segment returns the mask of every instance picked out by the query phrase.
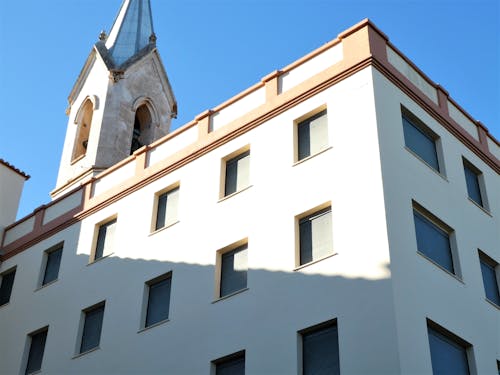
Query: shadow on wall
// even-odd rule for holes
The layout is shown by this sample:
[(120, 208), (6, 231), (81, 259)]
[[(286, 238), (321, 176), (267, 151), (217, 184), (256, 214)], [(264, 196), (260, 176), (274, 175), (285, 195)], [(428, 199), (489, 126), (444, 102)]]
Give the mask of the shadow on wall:
[[(26, 335), (40, 327), (49, 326), (42, 370), (46, 373), (140, 374), (151, 373), (188, 374), (209, 374), (211, 360), (245, 349), (247, 374), (296, 374), (298, 365), (298, 331), (337, 318), (341, 369), (361, 373), (378, 368), (397, 373), (399, 369), (391, 284), (388, 279), (370, 280), (360, 278), (352, 279), (340, 276), (248, 269), (246, 288), (228, 297), (219, 299), (217, 293), (216, 266), (212, 266), (122, 258), (112, 255), (88, 265), (88, 255), (74, 255), (68, 247), (63, 256), (58, 281), (34, 292), (27, 291), (28, 298), (17, 300), (13, 292), (12, 300), (2, 318), (1, 327), (0, 347), (9, 360), (0, 362), (0, 373), (18, 373), (26, 351)], [(145, 329), (145, 309), (148, 297), (148, 282), (171, 272), (171, 288), (168, 320)], [(105, 308), (99, 349), (77, 357), (83, 310), (105, 300)], [(18, 279), (30, 277), (18, 267)]]

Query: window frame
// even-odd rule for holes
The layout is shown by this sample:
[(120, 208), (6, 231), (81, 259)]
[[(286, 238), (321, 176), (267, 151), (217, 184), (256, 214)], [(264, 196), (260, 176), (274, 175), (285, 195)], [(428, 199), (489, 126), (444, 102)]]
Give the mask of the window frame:
[[(327, 105), (324, 104), (307, 113), (294, 120), (293, 125), (293, 142), (294, 146), (293, 153), (293, 160), (294, 164), (300, 163), (313, 157), (331, 148), (329, 136), (330, 131), (329, 126)], [(326, 117), (326, 128), (327, 140), (326, 145), (319, 149), (314, 152), (310, 152), (307, 156), (300, 157), (300, 132), (299, 130), (300, 126), (316, 117), (320, 117), (323, 112)], [(310, 137), (309, 135), (309, 146), (310, 144)]]
[(14, 274), (13, 277), (12, 284), (10, 287), (9, 295), (8, 299), (4, 302), (2, 303), (0, 300), (0, 308), (9, 304), (12, 298), (12, 294), (15, 282), (16, 275), (17, 271), (17, 265), (16, 265), (0, 273), (0, 290), (1, 292), (3, 286), (4, 278), (7, 275)]
[[(500, 308), (500, 264), (484, 252), (478, 248), (478, 253), (480, 264), (481, 278), (482, 276), (484, 295), (485, 293), (485, 299), (492, 304)], [(495, 277), (496, 287), (497, 297), (496, 295), (497, 300), (495, 301), (489, 298), (487, 292), (485, 283), (485, 279), (482, 264), (491, 269)]]
[[(102, 338), (102, 333), (104, 325), (104, 318), (106, 303), (105, 299), (93, 305), (88, 307), (81, 310), (80, 318), (80, 322), (78, 332), (78, 337), (75, 350), (75, 357), (81, 356), (93, 351), (100, 349)], [(99, 337), (97, 345), (82, 351), (83, 344), (84, 340), (85, 330), (87, 319), (87, 314), (102, 308), (102, 317), (100, 323), (100, 328)]]
[[(43, 359), (45, 351), (46, 342), (48, 335), (49, 326), (47, 325), (28, 334), (27, 335), (23, 359), (22, 364), (23, 362), (21, 373), (26, 375), (31, 374), (35, 374), (41, 372), (43, 364)], [(43, 344), (43, 349), (41, 354), (40, 367), (38, 369), (28, 372), (28, 367), (30, 363), (31, 354), (33, 338), (35, 335), (45, 333), (45, 336)]]
[(473, 345), (468, 342), (444, 327), (433, 321), (428, 318), (426, 319), (427, 325), (427, 338), (429, 350), (429, 355), (431, 362), (431, 367), (434, 372), (434, 368), (432, 358), (432, 354), (430, 338), (430, 331), (434, 332), (436, 337), (441, 338), (441, 340), (447, 343), (456, 347), (460, 347), (463, 349), (467, 363), (467, 367), (469, 375), (474, 373), (474, 365)]
[[(117, 237), (116, 232), (118, 221), (118, 217), (115, 213), (115, 215), (109, 217), (97, 223), (94, 227), (94, 232), (92, 244), (92, 249), (90, 255), (89, 263), (91, 264), (104, 259), (111, 255), (115, 252), (116, 242)], [(103, 247), (103, 253), (100, 257), (96, 258), (97, 249), (99, 241), (100, 228), (106, 225), (110, 225), (112, 222), (115, 226), (115, 231), (113, 235), (113, 240), (112, 251), (104, 253), (106, 246)], [(104, 244), (107, 242), (104, 240)]]
[[(248, 238), (244, 238), (225, 247), (220, 249), (216, 252), (215, 282), (214, 299), (216, 301), (228, 298), (232, 296), (248, 290), (248, 276), (249, 272), (248, 261), (248, 253), (249, 247)], [(222, 295), (222, 288), (223, 268), (222, 270), (223, 257), (228, 254), (237, 250), (247, 250), (247, 262), (246, 279), (246, 283), (245, 287), (238, 289), (226, 294)]]
[[(401, 106), (401, 123), (402, 127), (404, 148), (443, 178), (446, 178), (446, 171), (443, 154), (441, 137), (435, 132), (418, 117), (402, 105)], [(415, 150), (411, 148), (408, 144), (407, 138), (404, 131), (405, 125), (405, 120), (425, 137), (433, 142), (437, 168), (430, 163), (421, 155)]]
[[(164, 229), (171, 227), (179, 222), (180, 190), (180, 182), (178, 181), (174, 183), (159, 191), (154, 194), (153, 210), (152, 211), (153, 213), (151, 223), (150, 232), (153, 233), (158, 232)], [(171, 223), (167, 224), (167, 216), (168, 198), (168, 194), (169, 194), (177, 190), (178, 195), (177, 200), (177, 217)], [(158, 228), (158, 217), (160, 205), (160, 200), (163, 195), (167, 196), (165, 211), (164, 225)]]
[[(39, 278), (37, 287), (39, 289), (52, 284), (59, 280), (59, 276), (60, 268), (62, 260), (62, 256), (64, 252), (64, 242), (60, 242), (44, 251), (42, 260), (42, 264)], [(59, 264), (57, 270), (57, 276), (52, 280), (45, 282), (47, 274), (47, 266), (49, 265), (50, 255), (58, 251), (62, 251), (59, 260)]]
[(211, 375), (217, 375), (217, 366), (223, 364), (225, 364), (237, 361), (243, 359), (244, 371), (246, 374), (246, 352), (244, 349), (233, 353), (216, 359), (211, 361), (211, 372), (210, 370)]
[[(413, 200), (412, 203), (412, 217), (414, 226), (413, 226), (415, 242), (415, 246), (418, 254), (429, 261), (436, 266), (455, 278), (461, 281), (461, 267), (458, 254), (458, 248), (456, 242), (456, 234), (454, 229), (421, 205), (417, 202)], [(433, 229), (436, 229), (440, 232), (447, 235), (449, 248), (449, 254), (452, 266), (452, 270), (447, 269), (445, 265), (440, 264), (437, 260), (433, 259), (430, 255), (418, 248), (418, 237), (415, 218), (416, 214), (423, 218), (428, 224), (432, 225)]]
[(304, 337), (313, 334), (335, 327), (336, 331), (337, 357), (337, 362), (339, 366), (339, 375), (340, 373), (340, 351), (338, 327), (338, 319), (336, 318), (305, 328), (297, 332), (298, 351), (299, 355), (298, 362), (298, 375), (304, 375)]
[[(172, 277), (173, 271), (168, 272), (147, 281), (144, 284), (144, 295), (142, 308), (141, 319), (140, 331), (152, 328), (156, 326), (169, 321), (170, 319), (171, 312), (172, 286)], [(168, 308), (167, 317), (163, 319), (154, 322), (148, 325), (148, 318), (150, 302), (150, 291), (151, 286), (156, 285), (166, 280), (170, 280), (169, 291)]]
[[(301, 242), (301, 230), (300, 226), (303, 221), (309, 218), (325, 214), (329, 212), (331, 216), (329, 217), (333, 222), (332, 207), (331, 202), (329, 201), (324, 203), (295, 216), (295, 271), (309, 265), (314, 264), (337, 254), (334, 249), (333, 230), (333, 223), (332, 221), (331, 234), (331, 250), (325, 255), (316, 259), (312, 258), (312, 260), (308, 262), (302, 263), (301, 257), (302, 253)], [(311, 246), (311, 257), (313, 253), (312, 243)], [(311, 232), (311, 239), (312, 237), (312, 230)]]
[[(484, 179), (484, 175), (481, 170), (468, 160), (464, 157), (462, 157), (464, 174), (464, 182), (465, 180), (467, 198), (473, 203), (478, 206), (485, 211), (489, 212), (489, 204), (486, 192), (486, 188)], [(476, 201), (471, 195), (469, 188), (469, 186), (466, 169), (473, 173), (475, 177), (475, 182), (476, 182), (479, 195), (480, 202)]]
[[(233, 152), (221, 159), (221, 167), (219, 197), (219, 201), (228, 198), (241, 192), (247, 189), (252, 186), (250, 178), (251, 178), (251, 154), (250, 143), (244, 146)], [(234, 160), (236, 162), (247, 156), (249, 159), (248, 164), (248, 177), (247, 175), (248, 184), (239, 189), (236, 185), (235, 191), (228, 193), (226, 188), (227, 174), (227, 165)], [(238, 168), (235, 176), (237, 176), (236, 180), (238, 180)]]

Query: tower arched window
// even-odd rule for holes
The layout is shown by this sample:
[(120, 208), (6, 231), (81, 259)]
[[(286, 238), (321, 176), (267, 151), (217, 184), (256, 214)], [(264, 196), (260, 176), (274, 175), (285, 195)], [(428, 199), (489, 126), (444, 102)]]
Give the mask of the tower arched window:
[(134, 125), (131, 144), (130, 153), (131, 154), (138, 149), (143, 146), (152, 142), (152, 117), (148, 108), (145, 104), (138, 107), (135, 114)]
[(93, 104), (91, 100), (87, 100), (81, 108), (81, 113), (77, 121), (77, 128), (73, 151), (72, 158), (72, 162), (86, 155), (90, 131), (92, 121), (93, 111)]

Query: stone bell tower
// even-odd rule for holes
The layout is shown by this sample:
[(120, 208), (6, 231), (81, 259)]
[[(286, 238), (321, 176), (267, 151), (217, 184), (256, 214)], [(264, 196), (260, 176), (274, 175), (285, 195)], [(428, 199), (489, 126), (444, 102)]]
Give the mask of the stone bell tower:
[(103, 32), (99, 35), (99, 40), (93, 47), (68, 97), (69, 105), (67, 112), (69, 118), (56, 186), (50, 195), (54, 199), (78, 186), (84, 181), (129, 156), (137, 149), (162, 137), (169, 132), (171, 120), (177, 114), (177, 104), (164, 67), (156, 47), (156, 37), (153, 27), (150, 0), (124, 0), (109, 35)]

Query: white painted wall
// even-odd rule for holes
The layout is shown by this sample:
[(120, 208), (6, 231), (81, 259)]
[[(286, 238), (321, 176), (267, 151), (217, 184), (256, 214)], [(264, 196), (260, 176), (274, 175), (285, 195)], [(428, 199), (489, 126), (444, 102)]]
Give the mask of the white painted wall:
[[(375, 72), (375, 92), (388, 230), (389, 238), (394, 302), (402, 373), (432, 373), (426, 323), (426, 317), (473, 344), (474, 364), (478, 374), (496, 373), (496, 359), (500, 358), (500, 325), (498, 309), (485, 300), (483, 284), (478, 255), (478, 248), (484, 251), (500, 263), (500, 180), (497, 174), (418, 106), (380, 74)], [(460, 279), (453, 277), (417, 253), (412, 208), (412, 199), (418, 202), (454, 229), (456, 234), (458, 259), (461, 270)], [(444, 154), (445, 175), (441, 176), (404, 148), (400, 103), (417, 116), (440, 137)], [(483, 172), (488, 200), (490, 204), (489, 214), (468, 199), (462, 161), (463, 156)]]

